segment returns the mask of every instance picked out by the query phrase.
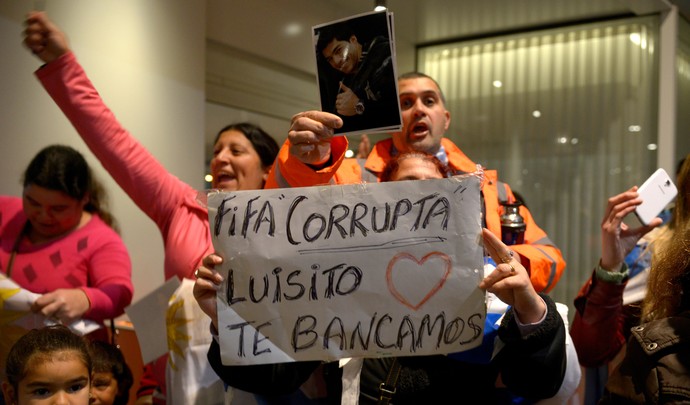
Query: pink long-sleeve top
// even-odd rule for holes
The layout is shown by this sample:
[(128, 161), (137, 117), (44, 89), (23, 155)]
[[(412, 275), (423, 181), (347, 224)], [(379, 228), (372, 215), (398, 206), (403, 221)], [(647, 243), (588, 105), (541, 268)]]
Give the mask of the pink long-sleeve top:
[[(118, 234), (94, 214), (87, 224), (55, 240), (45, 243), (33, 244), (26, 238), (21, 239), (11, 269), (11, 278), (23, 288), (33, 292), (42, 294), (62, 288), (69, 289), (78, 288), (84, 291), (90, 302), (90, 307), (83, 318), (101, 322), (105, 319), (118, 317), (130, 303), (133, 295), (133, 288), (131, 280), (131, 263), (126, 247)], [(27, 220), (22, 208), (22, 200), (16, 197), (0, 196), (0, 264), (2, 273), (7, 274), (10, 257), (17, 240), (20, 236)]]
[(207, 210), (197, 202), (197, 191), (167, 171), (117, 120), (115, 116), (105, 104), (71, 51), (39, 69), (36, 74), (47, 91), (73, 125), (82, 138), (104, 167), (143, 212), (155, 222), (161, 233), (164, 241), (165, 257), (164, 267), (166, 280), (176, 275), (180, 278), (190, 278), (205, 256), (213, 251), (209, 227)]

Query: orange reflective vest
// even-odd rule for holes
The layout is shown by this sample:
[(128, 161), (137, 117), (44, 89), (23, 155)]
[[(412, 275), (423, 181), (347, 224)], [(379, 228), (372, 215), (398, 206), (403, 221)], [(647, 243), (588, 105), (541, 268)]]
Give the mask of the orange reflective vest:
[[(332, 139), (331, 146), (332, 164), (317, 171), (305, 164), (289, 153), (289, 139), (284, 143), (266, 182), (265, 188), (284, 188), (331, 184), (349, 184), (376, 181), (386, 164), (391, 158), (392, 138), (376, 143), (365, 162), (360, 159), (348, 159), (344, 157), (349, 144), (345, 136), (337, 136)], [(525, 243), (511, 246), (514, 251), (519, 254), (521, 262), (529, 272), (534, 289), (539, 292), (548, 292), (553, 288), (565, 269), (565, 262), (560, 251), (549, 239), (547, 235), (535, 222), (530, 212), (525, 206), (520, 206), (520, 213), (526, 222)], [(516, 201), (512, 191), (506, 183), (498, 182), (496, 170), (484, 170), (484, 179), (481, 186), (483, 197), (486, 227), (497, 236), (501, 236), (500, 216), (502, 212), (502, 203)], [(456, 173), (469, 173), (477, 170), (478, 166), (473, 162), (449, 139), (443, 138), (442, 144), (447, 154), (450, 168)]]

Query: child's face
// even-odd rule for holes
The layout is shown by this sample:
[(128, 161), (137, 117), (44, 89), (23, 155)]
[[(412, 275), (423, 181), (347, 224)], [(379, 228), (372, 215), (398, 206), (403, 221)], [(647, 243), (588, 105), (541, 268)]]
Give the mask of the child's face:
[(88, 405), (90, 384), (89, 371), (76, 352), (60, 352), (55, 354), (49, 362), (44, 359), (30, 358), (26, 366), (27, 374), (18, 384), (17, 391), (13, 393), (14, 401), (17, 405), (46, 405), (51, 404)]
[(114, 402), (118, 393), (118, 383), (111, 372), (94, 372), (92, 376), (92, 384), (91, 388), (92, 400), (91, 405), (112, 405)]

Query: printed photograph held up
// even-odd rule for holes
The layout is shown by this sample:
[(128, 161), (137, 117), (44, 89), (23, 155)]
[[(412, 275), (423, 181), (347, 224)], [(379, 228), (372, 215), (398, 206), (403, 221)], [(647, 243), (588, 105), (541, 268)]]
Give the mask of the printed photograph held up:
[(313, 27), (313, 39), (316, 55), (318, 82), (322, 110), (342, 117), (344, 125), (335, 131), (339, 135), (362, 133), (391, 132), (401, 129), (401, 119), (397, 83), (397, 75), (392, 14), (388, 12), (372, 12)]

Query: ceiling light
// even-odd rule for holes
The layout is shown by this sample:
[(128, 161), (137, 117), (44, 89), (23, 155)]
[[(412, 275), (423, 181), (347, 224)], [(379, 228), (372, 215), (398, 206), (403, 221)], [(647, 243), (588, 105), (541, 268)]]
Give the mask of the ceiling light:
[(647, 49), (647, 43), (646, 39), (642, 37), (643, 36), (639, 33), (631, 33), (629, 36), (630, 41), (639, 46), (643, 49)]
[(381, 12), (379, 11), (383, 11), (387, 9), (386, 2), (386, 0), (375, 0), (375, 4), (374, 11)]
[(641, 42), (641, 37), (639, 33), (631, 33), (629, 36), (630, 41), (637, 45), (640, 45), (642, 41)]
[(302, 25), (298, 23), (294, 22), (286, 25), (284, 29), (284, 33), (288, 36), (295, 36), (299, 35), (302, 31)]

